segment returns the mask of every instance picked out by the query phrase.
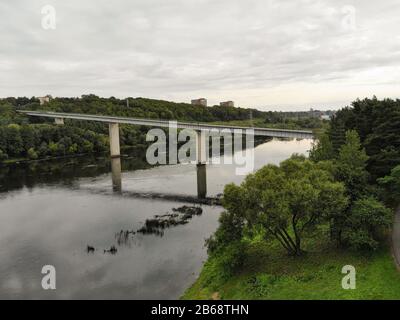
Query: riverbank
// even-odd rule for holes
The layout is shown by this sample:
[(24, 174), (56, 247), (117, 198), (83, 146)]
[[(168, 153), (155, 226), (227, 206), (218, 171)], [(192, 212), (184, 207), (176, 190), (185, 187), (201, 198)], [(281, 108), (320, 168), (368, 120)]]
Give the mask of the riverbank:
[[(400, 274), (397, 270), (389, 249), (389, 245), (374, 252), (366, 254), (339, 250), (329, 246), (327, 242), (320, 244), (313, 242), (307, 244), (307, 254), (302, 257), (290, 257), (276, 244), (260, 240), (250, 243), (247, 249), (245, 262), (241, 270), (231, 277), (221, 277), (217, 266), (218, 262), (216, 257), (209, 258), (205, 264), (199, 277), (193, 285), (185, 293), (181, 299), (303, 299), (400, 299)], [(353, 265), (356, 270), (356, 290), (344, 290), (341, 285), (342, 278), (346, 275), (341, 273), (342, 267), (346, 265)]]
[[(58, 160), (68, 159), (75, 158), (79, 158), (87, 156), (92, 156), (99, 157), (110, 156), (108, 151), (103, 152), (95, 153), (86, 153), (72, 154), (60, 156), (47, 156), (43, 158), (34, 159), (30, 159), (27, 157), (12, 158), (0, 161), (0, 165), (27, 164), (47, 161)], [(145, 150), (146, 146), (142, 144), (139, 144), (135, 146), (121, 146), (121, 152), (128, 152), (132, 150)]]

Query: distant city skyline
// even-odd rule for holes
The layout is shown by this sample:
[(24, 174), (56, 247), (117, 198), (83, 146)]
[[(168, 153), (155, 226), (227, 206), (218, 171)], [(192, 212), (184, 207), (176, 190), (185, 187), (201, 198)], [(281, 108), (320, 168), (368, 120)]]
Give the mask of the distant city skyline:
[(400, 34), (398, 26), (399, 5), (397, 0), (374, 1), (356, 0), (349, 1), (309, 0), (290, 1), (274, 0), (219, 0), (172, 0), (167, 2), (160, 0), (114, 1), (96, 0), (62, 2), (54, 0), (20, 0), (0, 3), (0, 40), (2, 44), (0, 51), (0, 97), (17, 96), (42, 96), (47, 95), (70, 97), (92, 94), (104, 97), (142, 97), (188, 103), (198, 97), (205, 97), (210, 105), (218, 105), (222, 101), (234, 101), (236, 106), (279, 111), (298, 111), (313, 108), (322, 110), (342, 108), (359, 98), (376, 96), (382, 98), (400, 98)]

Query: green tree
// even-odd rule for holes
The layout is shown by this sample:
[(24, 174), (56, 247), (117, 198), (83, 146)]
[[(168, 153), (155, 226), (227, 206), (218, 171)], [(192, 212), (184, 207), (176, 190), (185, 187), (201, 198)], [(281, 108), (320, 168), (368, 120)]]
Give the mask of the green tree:
[(87, 140), (85, 140), (83, 144), (83, 148), (82, 148), (84, 153), (89, 153), (93, 152), (94, 144)]
[(335, 171), (335, 176), (336, 180), (343, 182), (346, 188), (346, 193), (349, 197), (349, 203), (347, 207), (344, 211), (333, 212), (330, 218), (330, 224), (331, 238), (336, 241), (338, 246), (342, 245), (342, 237), (344, 230), (347, 226), (347, 220), (351, 213), (350, 211), (352, 203), (365, 194), (368, 186), (368, 174), (366, 168), (368, 157), (361, 145), (359, 137), (357, 132), (353, 130), (346, 131), (345, 143), (340, 148), (338, 158), (334, 161)]
[(50, 152), (53, 156), (57, 155), (58, 153), (59, 147), (58, 149), (58, 144), (51, 141), (50, 142), (48, 146), (48, 148)]
[(48, 144), (46, 142), (42, 142), (40, 145), (38, 150), (40, 157), (46, 157), (48, 155), (49, 151)]
[(30, 159), (34, 160), (38, 159), (38, 155), (34, 148), (30, 148), (27, 153), (27, 154), (29, 158)]
[(16, 124), (11, 124), (6, 127), (6, 133), (7, 153), (11, 156), (20, 156), (24, 150), (23, 143), (20, 132), (20, 126)]
[(321, 161), (334, 159), (335, 157), (333, 146), (331, 142), (328, 134), (325, 133), (320, 136), (318, 140), (314, 141), (312, 148), (310, 151), (310, 155), (309, 156), (311, 160), (316, 162)]
[(394, 205), (398, 205), (400, 197), (400, 164), (392, 169), (390, 175), (378, 179), (378, 183), (384, 188), (386, 192), (385, 191), (384, 197), (390, 204)]
[(366, 99), (354, 101), (351, 107), (344, 108), (338, 111), (332, 122), (330, 131), (332, 140), (336, 134), (337, 139), (331, 141), (339, 145), (342, 139), (341, 131), (343, 126), (345, 130), (355, 130), (357, 131), (369, 157), (367, 169), (371, 176), (373, 181), (379, 178), (389, 174), (391, 169), (400, 163), (400, 99), (393, 100), (389, 99), (379, 100), (375, 97), (371, 99)]
[(4, 161), (4, 160), (8, 159), (8, 155), (2, 150), (0, 148), (0, 161)]
[(374, 198), (366, 197), (367, 198), (362, 198), (354, 202), (349, 215), (346, 221), (346, 227), (343, 236), (347, 244), (356, 249), (375, 249), (378, 247), (379, 241), (382, 236), (384, 230), (385, 230), (390, 226), (392, 218), (392, 211), (384, 206), (383, 204)]
[(337, 155), (341, 147), (345, 142), (345, 136), (346, 128), (343, 122), (340, 118), (334, 117), (331, 122), (330, 129), (329, 127), (328, 133), (330, 141), (331, 141), (334, 155)]
[(336, 176), (338, 180), (343, 182), (352, 201), (363, 195), (368, 184), (368, 173), (366, 169), (368, 158), (364, 148), (362, 148), (359, 136), (357, 132), (353, 130), (346, 131), (346, 137), (345, 144), (340, 148), (337, 160)]
[(70, 154), (74, 154), (78, 152), (78, 145), (75, 143), (74, 143), (69, 147), (68, 152)]
[(231, 184), (225, 187), (223, 199), (223, 205), (230, 214), (240, 217), (248, 228), (257, 228), (262, 227), (266, 232), (266, 236), (274, 236), (290, 255), (302, 255), (302, 239), (305, 234), (313, 230), (318, 223), (324, 221), (334, 213), (343, 211), (347, 204), (347, 199), (344, 186), (340, 183), (334, 181), (332, 174), (321, 165), (295, 156), (295, 158), (281, 162), (281, 166), (267, 165), (255, 173), (247, 176), (244, 182), (239, 186)]

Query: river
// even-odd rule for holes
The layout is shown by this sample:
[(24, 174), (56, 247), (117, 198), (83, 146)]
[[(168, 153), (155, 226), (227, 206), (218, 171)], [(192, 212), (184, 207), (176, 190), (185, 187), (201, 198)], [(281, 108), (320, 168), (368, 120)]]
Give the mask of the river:
[[(194, 204), (190, 199), (196, 199), (197, 190), (195, 165), (173, 165), (152, 167), (146, 164), (142, 154), (133, 151), (121, 158), (122, 170), (120, 185), (113, 188), (110, 160), (106, 157), (86, 157), (21, 164), (0, 168), (0, 299), (177, 299), (195, 281), (207, 256), (204, 241), (216, 230), (221, 206)], [(255, 147), (255, 170), (269, 163), (277, 164), (294, 153), (306, 154), (311, 144), (310, 140), (283, 141), (275, 139)], [(231, 182), (240, 183), (244, 177), (236, 175), (234, 165), (207, 165), (207, 196), (214, 197), (223, 192), (224, 185)], [(41, 272), (44, 265), (53, 265), (56, 271), (56, 290), (43, 290), (41, 283), (44, 276)]]

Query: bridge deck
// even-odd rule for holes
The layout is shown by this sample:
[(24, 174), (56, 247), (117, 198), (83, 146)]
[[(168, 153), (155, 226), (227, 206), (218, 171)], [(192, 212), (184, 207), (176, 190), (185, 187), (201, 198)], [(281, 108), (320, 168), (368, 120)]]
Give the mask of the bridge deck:
[[(96, 115), (69, 113), (48, 112), (44, 111), (36, 111), (18, 110), (18, 112), (31, 116), (52, 118), (57, 119), (69, 119), (93, 121), (109, 123), (140, 125), (155, 127), (170, 127), (172, 121), (151, 119), (135, 118)], [(275, 137), (290, 138), (313, 139), (313, 131), (264, 128), (235, 126), (225, 125), (218, 125), (202, 123), (176, 122), (177, 128), (184, 129), (189, 129), (205, 131), (213, 131), (217, 130), (220, 134), (224, 130), (242, 130), (244, 134), (249, 134), (244, 130), (253, 128), (255, 136), (262, 136)]]

